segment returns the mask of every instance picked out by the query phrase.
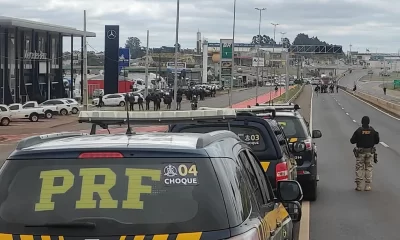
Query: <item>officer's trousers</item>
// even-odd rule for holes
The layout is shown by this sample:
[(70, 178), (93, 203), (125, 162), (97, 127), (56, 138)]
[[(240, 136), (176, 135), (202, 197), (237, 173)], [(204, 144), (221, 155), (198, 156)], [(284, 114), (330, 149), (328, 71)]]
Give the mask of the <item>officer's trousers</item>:
[(355, 171), (356, 177), (355, 182), (358, 183), (362, 182), (365, 177), (365, 183), (371, 183), (372, 181), (373, 167), (373, 162), (374, 154), (372, 153), (367, 152), (365, 153), (359, 153), (358, 157), (356, 159), (356, 167)]

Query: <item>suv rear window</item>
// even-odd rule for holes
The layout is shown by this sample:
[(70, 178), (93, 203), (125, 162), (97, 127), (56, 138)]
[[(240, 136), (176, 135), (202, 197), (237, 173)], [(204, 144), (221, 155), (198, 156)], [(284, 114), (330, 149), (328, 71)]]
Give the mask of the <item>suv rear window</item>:
[(293, 137), (300, 138), (307, 138), (306, 129), (307, 127), (302, 123), (300, 119), (296, 117), (276, 116), (275, 119), (281, 126), (287, 138), (295, 138)]
[[(227, 220), (222, 194), (213, 168), (209, 159), (203, 158), (176, 158), (172, 159), (164, 158), (123, 158), (117, 159), (13, 160), (7, 161), (1, 170), (0, 181), (0, 231), (7, 226), (16, 226), (6, 231), (22, 233), (27, 230), (32, 231), (38, 228), (24, 228), (25, 225), (35, 225), (81, 221), (88, 221), (100, 226), (95, 229), (89, 229), (86, 235), (147, 234), (207, 231), (229, 228)], [(75, 234), (67, 230), (66, 234)]]
[[(235, 133), (247, 144), (255, 151), (263, 151), (266, 149), (266, 145), (260, 131), (255, 128), (251, 127), (244, 127), (232, 126), (231, 125), (230, 130)], [(187, 127), (183, 128), (180, 132), (189, 133), (204, 133), (221, 130), (228, 130), (228, 126), (227, 125), (215, 126), (208, 126), (194, 125)]]

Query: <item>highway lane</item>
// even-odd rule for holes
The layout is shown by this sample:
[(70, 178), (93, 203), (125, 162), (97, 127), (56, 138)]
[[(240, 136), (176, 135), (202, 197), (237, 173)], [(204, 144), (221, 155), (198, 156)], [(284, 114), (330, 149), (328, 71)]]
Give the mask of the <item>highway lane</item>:
[(321, 94), (313, 99), (313, 128), (322, 130), (323, 137), (316, 141), (319, 154), (319, 173), (320, 179), (318, 187), (319, 197), (316, 202), (311, 203), (310, 214), (310, 240), (334, 240), (341, 239), (364, 240), (387, 239), (398, 239), (398, 223), (400, 219), (398, 204), (400, 200), (400, 186), (398, 182), (398, 168), (400, 170), (399, 153), (391, 149), (378, 144), (377, 149), (380, 162), (374, 166), (374, 172), (371, 192), (356, 192), (354, 180), (355, 158), (352, 152), (354, 146), (350, 144), (349, 139), (357, 127), (362, 115), (371, 115), (372, 124), (382, 134), (382, 141), (391, 142), (399, 132), (393, 131), (389, 132), (384, 126), (390, 127), (393, 121), (376, 112), (357, 100), (341, 92), (337, 94)]

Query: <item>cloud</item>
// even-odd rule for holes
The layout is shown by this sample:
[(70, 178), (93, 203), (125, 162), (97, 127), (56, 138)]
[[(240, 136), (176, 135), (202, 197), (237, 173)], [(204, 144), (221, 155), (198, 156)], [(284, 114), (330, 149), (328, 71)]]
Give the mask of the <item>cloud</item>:
[[(400, 1), (392, 0), (272, 0), (237, 0), (236, 13), (236, 34), (235, 38), (237, 42), (251, 42), (252, 36), (258, 34), (258, 27), (259, 13), (253, 8), (258, 7), (268, 8), (262, 13), (261, 33), (273, 37), (274, 33), (272, 22), (279, 23), (276, 30), (275, 37), (278, 42), (282, 32), (287, 32), (286, 37), (292, 40), (299, 33), (305, 33), (311, 36), (316, 36), (320, 39), (329, 43), (343, 45), (344, 49), (348, 49), (351, 43), (353, 50), (364, 51), (368, 47), (371, 51), (390, 52), (397, 52), (396, 42), (400, 37), (399, 27), (396, 25), (400, 11)], [(83, 9), (87, 9), (88, 30), (97, 33), (97, 37), (88, 40), (93, 49), (100, 51), (104, 49), (104, 25), (120, 24), (120, 44), (122, 47), (129, 36), (138, 36), (144, 45), (146, 41), (146, 29), (150, 30), (150, 47), (173, 46), (175, 39), (176, 9), (176, 0), (122, 0), (118, 1), (94, 0), (38, 0), (25, 2), (21, 1), (0, 0), (2, 12), (11, 17), (23, 18), (83, 29)], [(203, 37), (212, 42), (219, 42), (219, 38), (231, 38), (233, 22), (233, 0), (221, 0), (217, 1), (205, 0), (190, 1), (186, 0), (180, 0), (180, 14), (179, 37), (182, 47), (195, 48), (196, 33), (199, 28)], [(67, 38), (64, 45), (69, 46)]]

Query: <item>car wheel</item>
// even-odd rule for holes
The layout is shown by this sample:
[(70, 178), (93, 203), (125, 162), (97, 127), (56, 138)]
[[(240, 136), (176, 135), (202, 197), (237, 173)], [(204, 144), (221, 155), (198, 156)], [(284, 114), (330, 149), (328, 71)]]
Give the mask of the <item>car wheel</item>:
[(2, 126), (8, 126), (10, 123), (10, 119), (5, 117), (6, 118), (1, 119), (0, 124)]
[(29, 120), (32, 122), (38, 122), (39, 118), (39, 116), (35, 113), (34, 113), (30, 115)]
[(73, 108), (72, 110), (72, 114), (76, 114), (80, 111), (76, 108)]
[(125, 107), (125, 102), (123, 101), (122, 100), (119, 104), (119, 106), (123, 107), (124, 105)]
[(45, 111), (45, 117), (46, 119), (50, 119), (54, 116), (53, 115), (51, 111), (47, 111), (46, 113)]
[(306, 187), (305, 197), (310, 201), (315, 201), (317, 198), (317, 181), (315, 180), (313, 181), (311, 181)]
[(62, 109), (61, 111), (60, 109), (60, 114), (64, 116), (68, 114), (68, 111), (66, 109)]

